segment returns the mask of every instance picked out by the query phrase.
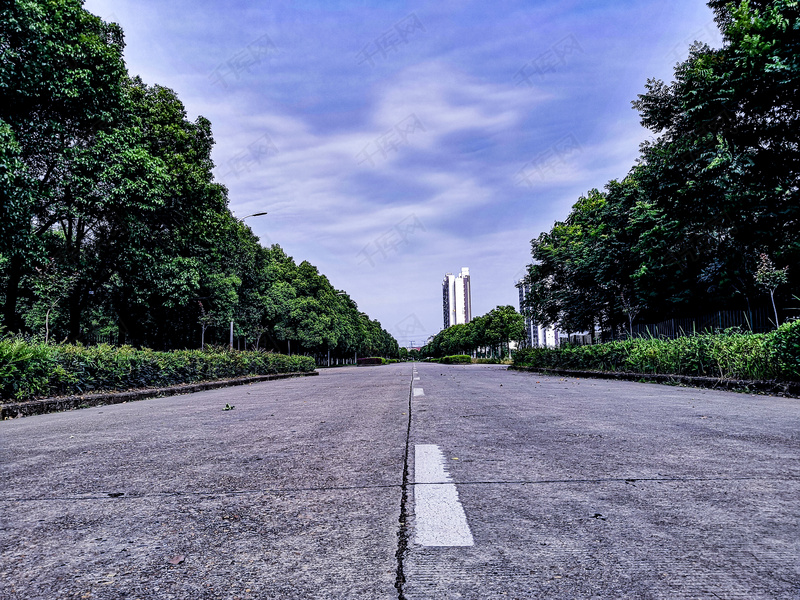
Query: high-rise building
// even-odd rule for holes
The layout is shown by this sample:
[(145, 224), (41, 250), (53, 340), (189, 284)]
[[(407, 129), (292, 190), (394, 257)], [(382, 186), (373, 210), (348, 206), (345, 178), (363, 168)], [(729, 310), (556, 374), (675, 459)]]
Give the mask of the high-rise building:
[(465, 324), (471, 322), (471, 294), (469, 268), (463, 267), (459, 275), (455, 276), (451, 273), (446, 274), (442, 285), (443, 289), (443, 308), (444, 328), (459, 324)]
[(520, 314), (525, 315), (526, 337), (524, 344), (530, 347), (555, 347), (559, 346), (560, 340), (560, 334), (558, 329), (552, 326), (543, 326), (539, 324), (530, 316), (530, 312), (526, 309), (526, 300), (531, 291), (529, 284), (522, 280), (515, 283), (519, 293)]
[(539, 347), (538, 328), (530, 315), (530, 311), (526, 310), (525, 303), (527, 297), (530, 293), (529, 285), (523, 279), (515, 284), (519, 292), (519, 306), (520, 314), (524, 315), (525, 321), (526, 338), (522, 344), (531, 347)]

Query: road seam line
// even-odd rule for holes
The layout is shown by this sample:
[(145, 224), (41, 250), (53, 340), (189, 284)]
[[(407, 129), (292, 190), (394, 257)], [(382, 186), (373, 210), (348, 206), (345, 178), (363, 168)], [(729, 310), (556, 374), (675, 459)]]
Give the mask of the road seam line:
[[(402, 484), (374, 484), (376, 485), (332, 486), (296, 488), (270, 488), (246, 490), (228, 490), (219, 492), (199, 491), (156, 492), (145, 494), (125, 494), (121, 496), (96, 495), (77, 496), (0, 498), (0, 503), (107, 500), (119, 501), (152, 498), (163, 498), (189, 496), (201, 496), (210, 497), (261, 494), (338, 491), (403, 488)], [(678, 483), (744, 481), (764, 481), (796, 483), (797, 478), (753, 477), (710, 477), (688, 478), (632, 478), (578, 479), (544, 480), (507, 480), (461, 481), (457, 485), (539, 485), (558, 484), (649, 483)], [(436, 484), (417, 482), (408, 482), (406, 487), (419, 487)]]
[(399, 523), (397, 536), (398, 544), (395, 556), (397, 564), (396, 571), (395, 587), (398, 595), (398, 600), (406, 600), (404, 593), (405, 576), (404, 571), (404, 560), (408, 550), (409, 541), (408, 514), (409, 459), (412, 408), (413, 374), (409, 389), (407, 413), (407, 426), (404, 456)]

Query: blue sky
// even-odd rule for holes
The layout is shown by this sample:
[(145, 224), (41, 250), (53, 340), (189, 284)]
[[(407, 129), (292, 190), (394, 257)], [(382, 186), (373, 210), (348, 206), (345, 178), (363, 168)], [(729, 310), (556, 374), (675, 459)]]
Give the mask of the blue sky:
[(674, 64), (685, 57), (692, 40), (720, 45), (710, 10), (699, 0), (432, 2), (305, 0), (290, 2), (223, 2), (208, 0), (88, 0), (86, 9), (123, 27), (126, 39), (125, 57), (130, 73), (176, 90), (192, 120), (201, 114), (213, 122), (215, 177), (229, 188), (230, 207), (237, 216), (268, 210), (269, 215), (246, 220), (264, 244), (278, 243), (298, 262), (308, 259), (401, 342), (419, 344), (442, 328), (441, 285), (444, 274), (470, 267), (474, 315), (482, 314), (501, 304), (518, 305), (515, 283), (530, 260), (530, 241), (565, 216), (582, 193), (625, 175), (636, 159), (639, 143), (649, 137), (630, 104), (650, 76), (670, 80)]

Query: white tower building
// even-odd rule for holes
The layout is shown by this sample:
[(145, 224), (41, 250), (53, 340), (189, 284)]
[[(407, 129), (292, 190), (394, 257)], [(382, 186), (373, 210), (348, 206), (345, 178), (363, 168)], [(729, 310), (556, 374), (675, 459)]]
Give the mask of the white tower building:
[(443, 289), (443, 311), (444, 329), (456, 324), (465, 324), (471, 322), (471, 294), (469, 268), (463, 267), (459, 275), (455, 276), (451, 273), (446, 274), (442, 285)]

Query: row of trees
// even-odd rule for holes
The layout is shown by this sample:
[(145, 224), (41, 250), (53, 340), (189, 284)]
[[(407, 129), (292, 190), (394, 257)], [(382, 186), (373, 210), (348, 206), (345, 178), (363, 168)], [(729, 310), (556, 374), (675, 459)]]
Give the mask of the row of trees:
[(438, 357), (461, 354), (479, 354), (493, 356), (507, 356), (509, 352), (509, 345), (511, 341), (519, 342), (525, 339), (525, 319), (511, 306), (498, 306), (486, 314), (472, 319), (469, 323), (453, 325), (439, 332), (421, 349), (422, 357)]
[(725, 43), (719, 50), (695, 43), (686, 60), (676, 66), (673, 83), (651, 80), (633, 105), (645, 126), (656, 136), (642, 145), (639, 160), (624, 179), (610, 181), (603, 190), (593, 189), (579, 199), (566, 219), (532, 241), (533, 262), (526, 278), (531, 287), (527, 308), (538, 321), (570, 331), (629, 328), (636, 318), (647, 323), (674, 317), (700, 315), (721, 309), (746, 310), (769, 305), (772, 293), (778, 306), (786, 307), (800, 288), (800, 153), (800, 93), (800, 4), (787, 0), (743, 0), (733, 5), (724, 0), (709, 1)]
[(264, 249), (248, 226), (230, 214), (227, 189), (213, 180), (211, 152), (214, 143), (208, 119), (188, 120), (183, 104), (172, 90), (129, 76), (123, 58), (122, 29), (85, 11), (80, 0), (12, 0), (0, 6), (0, 297), (3, 326), (12, 331), (40, 334), (51, 340), (90, 341), (98, 335), (114, 337), (117, 342), (159, 348), (187, 348), (227, 341), (230, 323), (234, 322), (235, 335), (246, 343), (291, 351), (397, 355), (397, 342), (375, 322), (359, 312), (355, 303), (306, 262), (297, 265), (277, 246)]

